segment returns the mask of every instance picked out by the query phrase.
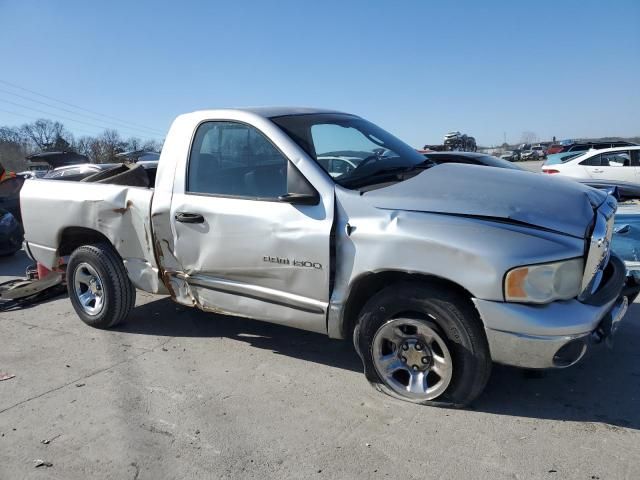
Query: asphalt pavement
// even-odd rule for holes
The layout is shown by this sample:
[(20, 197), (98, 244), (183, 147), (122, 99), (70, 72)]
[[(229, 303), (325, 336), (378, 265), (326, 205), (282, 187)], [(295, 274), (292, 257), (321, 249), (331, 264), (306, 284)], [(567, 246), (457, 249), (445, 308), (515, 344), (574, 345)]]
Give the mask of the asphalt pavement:
[[(600, 346), (576, 368), (535, 374), (496, 365), (485, 393), (467, 410), (452, 410), (423, 407), (397, 401), (374, 391), (363, 378), (360, 362), (349, 342), (330, 340), (324, 336), (254, 321), (209, 314), (176, 305), (168, 299), (139, 292), (137, 306), (128, 322), (112, 332), (92, 329), (78, 320), (66, 296), (22, 310), (0, 313), (0, 375), (15, 377), (0, 381), (0, 479), (36, 478), (59, 479), (200, 479), (204, 478), (255, 479), (319, 478), (352, 479), (400, 478), (581, 479), (640, 479), (640, 304), (631, 305), (612, 351)], [(12, 258), (0, 258), (0, 281), (22, 275), (29, 259), (21, 252)], [(529, 162), (525, 166), (539, 172), (539, 166)]]
[[(0, 479), (35, 478), (73, 479), (248, 478), (264, 479), (305, 478), (384, 478), (599, 479), (640, 478), (640, 321), (640, 305), (632, 305), (612, 350), (601, 348), (577, 367), (535, 375), (497, 365), (485, 392), (469, 410), (450, 410), (417, 406), (397, 401), (374, 391), (362, 376), (360, 363), (350, 344), (315, 334), (249, 320), (219, 316), (181, 307), (162, 297), (139, 293), (137, 306), (128, 322), (114, 331), (97, 331), (80, 322), (66, 296), (19, 311), (0, 313), (0, 372), (16, 376), (0, 382)], [(0, 260), (2, 275), (21, 274), (27, 260), (24, 256)]]
[(523, 162), (517, 162), (516, 164), (529, 171), (535, 172), (537, 173), (541, 172), (541, 168), (544, 162), (545, 161), (527, 161)]

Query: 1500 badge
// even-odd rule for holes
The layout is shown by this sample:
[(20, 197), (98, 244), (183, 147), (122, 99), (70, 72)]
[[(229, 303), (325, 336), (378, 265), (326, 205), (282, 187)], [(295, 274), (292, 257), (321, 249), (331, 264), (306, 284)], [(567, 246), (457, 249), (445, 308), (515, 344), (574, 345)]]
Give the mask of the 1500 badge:
[(295, 267), (309, 268), (318, 269), (322, 269), (322, 265), (320, 263), (303, 260), (292, 259), (274, 256), (264, 256), (262, 261), (269, 263), (273, 263), (283, 265), (291, 265)]

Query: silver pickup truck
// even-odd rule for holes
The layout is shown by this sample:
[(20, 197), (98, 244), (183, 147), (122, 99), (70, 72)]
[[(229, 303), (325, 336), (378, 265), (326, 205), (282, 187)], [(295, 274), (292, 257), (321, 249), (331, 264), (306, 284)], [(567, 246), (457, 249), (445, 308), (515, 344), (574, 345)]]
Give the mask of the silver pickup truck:
[(480, 394), (489, 378), (492, 362), (528, 368), (557, 368), (571, 366), (582, 358), (591, 345), (612, 334), (626, 310), (628, 300), (620, 294), (626, 277), (623, 263), (609, 251), (616, 202), (610, 195), (573, 182), (522, 171), (453, 164), (436, 165), (397, 138), (358, 116), (326, 110), (289, 108), (204, 110), (179, 116), (171, 126), (159, 162), (154, 188), (128, 180), (126, 175), (102, 175), (79, 182), (28, 180), (22, 190), (21, 203), (28, 255), (50, 269), (64, 264), (71, 302), (79, 317), (90, 326), (107, 329), (126, 319), (134, 305), (136, 288), (172, 297), (178, 303), (222, 314), (249, 317), (325, 334), (337, 339), (352, 338), (368, 380), (383, 392), (408, 401), (434, 405), (464, 406)]

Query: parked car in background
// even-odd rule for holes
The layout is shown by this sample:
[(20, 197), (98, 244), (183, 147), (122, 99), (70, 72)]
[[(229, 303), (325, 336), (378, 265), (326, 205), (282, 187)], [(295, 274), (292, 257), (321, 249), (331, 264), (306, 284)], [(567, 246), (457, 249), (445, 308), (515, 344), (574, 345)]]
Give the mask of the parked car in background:
[(511, 162), (517, 161), (519, 159), (518, 158), (517, 154), (513, 151), (508, 150), (503, 152), (500, 156), (501, 159)]
[[(48, 172), (43, 179), (50, 180), (81, 181), (101, 172), (105, 172), (109, 170), (117, 168), (125, 164), (119, 163), (95, 164), (89, 163), (84, 164), (72, 165), (57, 168)], [(155, 176), (158, 164), (158, 160), (141, 160), (134, 164), (141, 166), (148, 176), (150, 185), (154, 185), (155, 181)]]
[(524, 170), (523, 168), (507, 160), (490, 155), (472, 152), (433, 152), (429, 153), (425, 153), (424, 156), (437, 164), (456, 163), (478, 165), (519, 170)]
[(16, 174), (16, 177), (8, 179), (0, 183), (0, 209), (10, 212), (19, 222), (21, 220), (20, 211), (20, 191), (25, 181), (25, 177)]
[(595, 149), (596, 150), (610, 148), (629, 146), (637, 146), (636, 144), (624, 141), (612, 141), (610, 142), (598, 142), (574, 143), (563, 145), (563, 149), (559, 152), (551, 154), (548, 154), (545, 165), (553, 165), (563, 163), (570, 159), (575, 157), (589, 150)]
[(531, 150), (531, 144), (520, 144), (517, 148), (513, 150), (516, 160), (514, 161), (519, 161), (523, 160), (523, 153), (528, 152)]
[(547, 154), (547, 152), (546, 148), (542, 145), (539, 144), (537, 145), (532, 146), (531, 151), (535, 153), (537, 159), (541, 159), (546, 158)]
[(536, 152), (532, 150), (525, 150), (520, 152), (520, 161), (531, 161), (539, 159)]
[(129, 151), (120, 153), (116, 155), (119, 161), (124, 162), (132, 162), (137, 163), (141, 161), (159, 161), (160, 154), (156, 152), (147, 151), (143, 150), (136, 150), (134, 151)]
[(564, 150), (564, 145), (560, 144), (551, 144), (547, 150), (547, 155), (556, 154), (554, 153), (559, 153)]
[(520, 151), (520, 160), (525, 161), (533, 161), (543, 159), (545, 156), (545, 151), (543, 146), (539, 145), (536, 145), (531, 147), (527, 150)]
[(41, 178), (48, 179), (53, 179), (75, 181), (80, 180), (94, 174), (112, 167), (116, 164), (101, 164), (83, 163), (85, 164), (72, 165), (59, 167), (49, 171)]
[(23, 234), (22, 225), (11, 212), (0, 208), (0, 256), (9, 256), (14, 254), (22, 248)]
[[(611, 246), (613, 252), (623, 260), (628, 273), (632, 278), (628, 278), (625, 292), (631, 304), (637, 296), (640, 284), (640, 184), (621, 181), (610, 181), (588, 178), (590, 179), (575, 179), (580, 183), (606, 192), (614, 196), (620, 202), (618, 211), (614, 218), (614, 227)], [(495, 167), (524, 170), (516, 164), (486, 155), (470, 153), (456, 152), (452, 153), (429, 153), (424, 155), (436, 163), (465, 163)]]
[(355, 170), (363, 159), (359, 157), (338, 152), (330, 152), (328, 153), (317, 157), (318, 163), (333, 177), (337, 177)]
[(42, 167), (42, 165), (48, 165), (50, 170), (56, 168), (63, 166), (88, 163), (89, 159), (84, 155), (75, 152), (65, 151), (49, 151), (26, 156), (27, 159), (33, 166)]
[(458, 131), (453, 132), (449, 132), (444, 136), (443, 141), (444, 150), (449, 151), (465, 151), (474, 152), (477, 150), (477, 146), (476, 141), (474, 137), (463, 134)]
[(570, 158), (559, 164), (544, 164), (542, 168), (543, 173), (565, 176), (580, 179), (594, 179), (616, 181), (622, 181), (634, 183), (640, 183), (640, 146), (609, 148), (598, 150), (590, 150), (580, 155)]

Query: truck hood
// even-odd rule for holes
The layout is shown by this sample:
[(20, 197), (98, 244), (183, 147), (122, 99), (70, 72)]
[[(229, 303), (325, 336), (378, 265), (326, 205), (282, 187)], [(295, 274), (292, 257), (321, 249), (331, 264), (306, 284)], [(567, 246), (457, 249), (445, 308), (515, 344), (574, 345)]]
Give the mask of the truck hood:
[(362, 197), (375, 208), (480, 217), (495, 220), (523, 224), (585, 239), (594, 216), (594, 210), (605, 201), (607, 194), (574, 181), (523, 171), (462, 164), (442, 164), (431, 168), (409, 179), (384, 188), (366, 192)]

